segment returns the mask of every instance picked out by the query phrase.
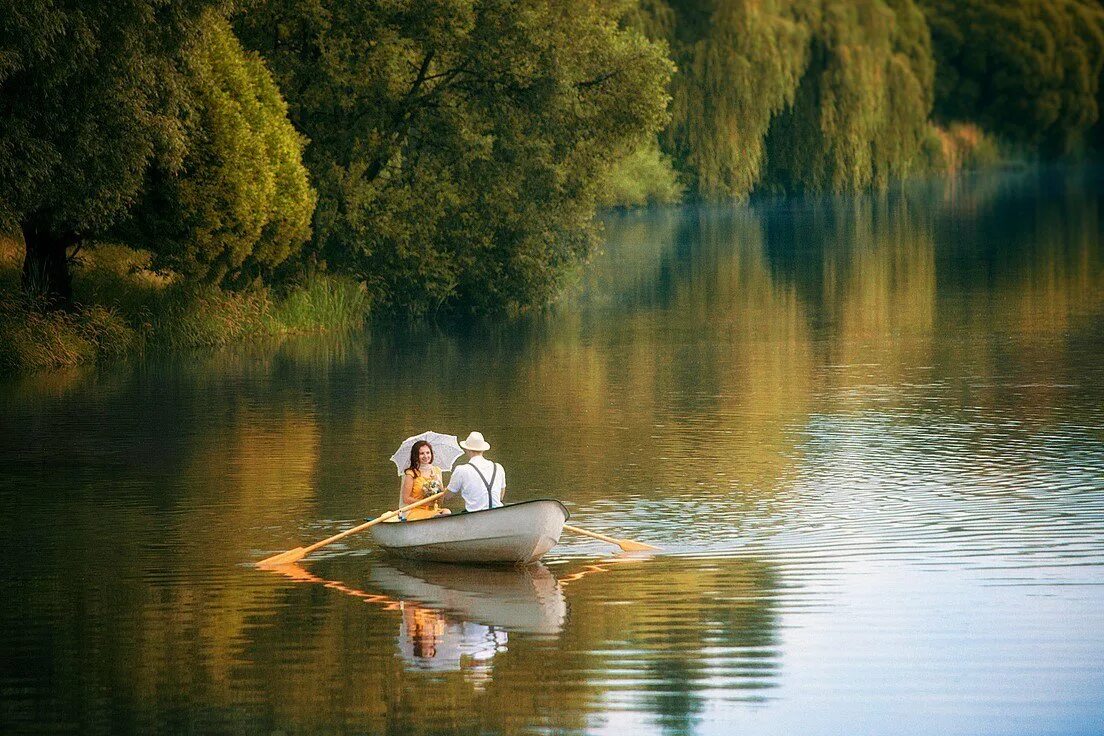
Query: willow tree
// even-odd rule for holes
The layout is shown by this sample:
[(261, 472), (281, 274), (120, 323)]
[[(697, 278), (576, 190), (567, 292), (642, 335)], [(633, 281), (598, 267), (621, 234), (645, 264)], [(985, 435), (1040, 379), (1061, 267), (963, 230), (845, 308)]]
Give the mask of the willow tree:
[(1104, 7), (1095, 0), (921, 0), (932, 31), (937, 66), (935, 114), (945, 120), (970, 120), (1009, 140), (1041, 147), (1060, 154), (1080, 146), (1083, 135), (1100, 119), (1099, 94), (1104, 57)]
[(275, 269), (298, 253), (309, 237), (315, 198), (301, 157), (304, 141), (288, 120), (286, 104), (261, 58), (242, 49), (225, 18), (209, 12), (199, 33), (186, 50), (183, 65), (188, 104), (182, 120), (187, 153), (175, 171), (153, 166), (145, 193), (130, 217), (113, 235), (135, 246), (153, 251), (155, 267), (175, 272), (189, 282), (241, 287), (270, 276)]
[(604, 170), (651, 139), (664, 123), (671, 66), (662, 47), (623, 27), (605, 3), (594, 1), (441, 0), (431, 4), (379, 3), (368, 0), (260, 0), (241, 15), (237, 26), (243, 41), (266, 58), (287, 96), (293, 121), (311, 140), (304, 156), (320, 195), (314, 222), (314, 247), (317, 257), (364, 280), (380, 309), (412, 314), (440, 308), (491, 313), (520, 309), (550, 298), (571, 268), (587, 256), (594, 241), (595, 202)]
[(808, 61), (791, 106), (774, 118), (764, 144), (768, 152), (764, 179), (765, 185), (788, 190), (811, 189), (851, 192), (872, 185), (881, 186), (918, 168), (923, 160), (921, 150), (928, 128), (934, 70), (927, 27), (921, 13), (911, 0), (859, 0), (823, 3), (822, 16), (808, 18), (815, 28)]
[(3, 0), (0, 4), (0, 229), (21, 229), (26, 243), (23, 286), (57, 304), (69, 304), (71, 297), (68, 252), (84, 238), (116, 224), (141, 191), (149, 165), (156, 161), (169, 171), (179, 168), (185, 153), (182, 109), (185, 89), (179, 63), (182, 51), (197, 33), (204, 10), (215, 3), (208, 0), (118, 0), (114, 2), (59, 2), (55, 0)]
[(671, 123), (661, 136), (662, 145), (685, 174), (691, 186), (699, 195), (727, 197), (747, 194), (760, 178), (764, 154), (763, 141), (773, 116), (792, 104), (795, 91), (808, 59), (812, 27), (793, 0), (736, 0), (730, 3), (715, 3), (702, 0), (654, 0), (642, 3), (637, 22), (652, 36), (668, 40), (679, 71), (672, 84)]
[(648, 0), (642, 3), (637, 22), (651, 35), (668, 40), (680, 71), (673, 82), (672, 123), (660, 139), (702, 197), (741, 197), (760, 185), (788, 188), (854, 189), (908, 172), (917, 162), (931, 104), (932, 62), (928, 32), (924, 19), (912, 0), (742, 0), (719, 4), (702, 0)]

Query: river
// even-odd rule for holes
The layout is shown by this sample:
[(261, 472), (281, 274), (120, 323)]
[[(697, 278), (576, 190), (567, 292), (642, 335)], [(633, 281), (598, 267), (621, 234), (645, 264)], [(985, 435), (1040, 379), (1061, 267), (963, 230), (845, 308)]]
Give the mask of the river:
[[(606, 245), (551, 312), (509, 323), (376, 328), (352, 335), (300, 337), (19, 379), (0, 384), (0, 525), (8, 562), (0, 584), (0, 733), (232, 733), (1099, 734), (1104, 726), (1104, 178), (1098, 169), (998, 172), (910, 186), (880, 196), (765, 198), (748, 204), (658, 208), (606, 217)], [(430, 428), (462, 435), (480, 429), (507, 471), (508, 499), (559, 497), (579, 526), (661, 546), (655, 556), (626, 556), (594, 540), (565, 536), (538, 567), (491, 571), (395, 562), (358, 535), (278, 574), (251, 565), (274, 552), (328, 536), (395, 505), (398, 483), (390, 456), (404, 436)]]

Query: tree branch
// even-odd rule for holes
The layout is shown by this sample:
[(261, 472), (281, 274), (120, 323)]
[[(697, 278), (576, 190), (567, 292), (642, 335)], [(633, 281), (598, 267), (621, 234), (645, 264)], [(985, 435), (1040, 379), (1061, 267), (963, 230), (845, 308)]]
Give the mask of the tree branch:
[[(591, 79), (574, 83), (576, 87), (582, 89), (600, 85), (612, 78), (618, 76), (629, 67), (626, 65), (600, 75)], [(638, 54), (631, 58), (630, 62), (643, 58), (643, 54)]]
[(431, 49), (426, 54), (419, 68), (415, 79), (399, 104), (389, 126), (391, 132), (386, 135), (386, 142), (366, 170), (363, 179), (367, 181), (371, 181), (378, 177), (384, 166), (391, 157), (393, 148), (409, 125), (412, 109), (411, 103), (427, 79), (429, 69), (435, 54), (435, 50)]

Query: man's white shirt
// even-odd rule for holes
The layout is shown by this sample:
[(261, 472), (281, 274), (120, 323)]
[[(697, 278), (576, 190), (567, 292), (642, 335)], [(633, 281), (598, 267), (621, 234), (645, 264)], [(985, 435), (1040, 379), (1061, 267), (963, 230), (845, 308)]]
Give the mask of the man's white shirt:
[[(502, 506), (501, 495), (506, 486), (504, 468), (483, 457), (470, 458), (467, 464), (463, 464), (454, 468), (448, 487), (449, 492), (458, 493), (464, 498), (465, 508), (468, 512), (488, 509), (488, 494), (487, 487), (479, 475), (469, 464), (474, 465), (492, 485), (490, 495), (493, 500), (493, 507)], [(494, 481), (491, 475), (495, 474)], [(494, 472), (497, 465), (497, 473)]]

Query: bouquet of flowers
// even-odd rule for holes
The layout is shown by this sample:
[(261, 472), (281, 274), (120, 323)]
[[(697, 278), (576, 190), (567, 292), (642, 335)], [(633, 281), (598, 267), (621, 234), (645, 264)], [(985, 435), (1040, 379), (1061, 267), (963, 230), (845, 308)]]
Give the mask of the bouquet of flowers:
[(440, 480), (434, 478), (424, 482), (422, 487), (423, 489), (424, 496), (430, 496), (439, 493), (443, 490), (442, 484)]

